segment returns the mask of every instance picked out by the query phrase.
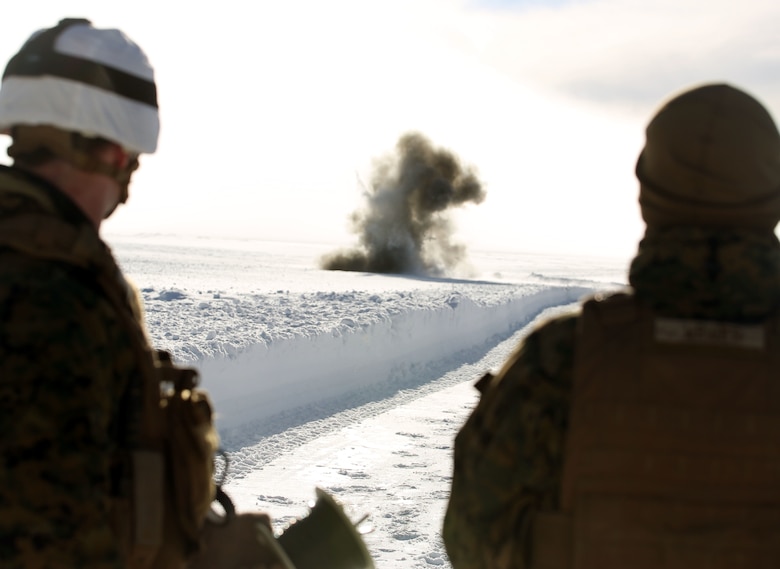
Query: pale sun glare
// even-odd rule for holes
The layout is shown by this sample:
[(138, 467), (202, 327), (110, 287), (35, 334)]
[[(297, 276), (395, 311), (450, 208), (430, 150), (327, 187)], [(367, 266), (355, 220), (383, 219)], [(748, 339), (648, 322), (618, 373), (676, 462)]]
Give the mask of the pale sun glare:
[(774, 2), (758, 0), (736, 7), (724, 0), (709, 2), (706, 17), (689, 18), (702, 4), (696, 0), (595, 0), (500, 2), (425, 0), (254, 2), (190, 3), (184, 6), (139, 0), (131, 8), (98, 1), (74, 0), (64, 13), (61, 3), (48, 0), (18, 7), (0, 23), (0, 57), (5, 63), (33, 30), (51, 26), (64, 17), (87, 17), (98, 27), (119, 27), (144, 48), (156, 70), (162, 121), (159, 151), (144, 158), (131, 186), (131, 200), (104, 225), (107, 234), (158, 233), (352, 244), (347, 218), (361, 206), (361, 193), (370, 182), (375, 161), (391, 153), (402, 134), (417, 131), (476, 171), (488, 195), (482, 204), (465, 206), (454, 213), (455, 239), (469, 247), (630, 257), (642, 232), (633, 167), (643, 141), (643, 128), (655, 108), (672, 92), (704, 81), (728, 81), (751, 91), (774, 112), (780, 103), (777, 69), (780, 55), (771, 22), (780, 16)]

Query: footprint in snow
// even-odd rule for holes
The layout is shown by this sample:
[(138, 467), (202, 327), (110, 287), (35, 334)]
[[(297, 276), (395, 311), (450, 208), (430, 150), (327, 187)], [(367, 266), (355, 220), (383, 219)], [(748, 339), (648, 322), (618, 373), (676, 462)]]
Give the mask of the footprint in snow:
[(419, 537), (419, 534), (412, 532), (400, 532), (392, 535), (393, 538), (399, 541), (407, 541), (415, 539)]
[(427, 435), (417, 433), (403, 432), (396, 432), (396, 435), (409, 437), (412, 438), (423, 438)]
[(371, 477), (368, 473), (361, 471), (350, 471), (345, 469), (341, 469), (337, 472), (341, 475), (347, 476), (354, 479), (366, 479)]
[(395, 451), (392, 451), (392, 455), (393, 454), (406, 457), (410, 457), (419, 456), (415, 453), (414, 453), (404, 450), (399, 450)]
[(406, 469), (413, 468), (425, 468), (429, 465), (422, 463), (414, 463), (406, 464), (401, 463), (393, 465), (396, 468)]
[(256, 500), (260, 501), (277, 504), (286, 505), (291, 505), (293, 502), (289, 499), (283, 496), (274, 496), (258, 495)]
[(446, 562), (442, 555), (438, 552), (434, 552), (423, 557), (427, 565), (438, 566), (444, 566)]

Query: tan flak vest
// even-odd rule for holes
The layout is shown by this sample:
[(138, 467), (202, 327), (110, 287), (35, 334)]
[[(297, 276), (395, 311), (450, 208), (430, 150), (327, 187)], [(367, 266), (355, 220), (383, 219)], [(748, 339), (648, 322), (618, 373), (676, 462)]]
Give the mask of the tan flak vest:
[(630, 296), (622, 294), (585, 304), (577, 340), (572, 404), (563, 475), (560, 513), (539, 515), (534, 526), (533, 569), (691, 569), (780, 568), (780, 319), (775, 317), (760, 325), (746, 325), (709, 321), (657, 318)]

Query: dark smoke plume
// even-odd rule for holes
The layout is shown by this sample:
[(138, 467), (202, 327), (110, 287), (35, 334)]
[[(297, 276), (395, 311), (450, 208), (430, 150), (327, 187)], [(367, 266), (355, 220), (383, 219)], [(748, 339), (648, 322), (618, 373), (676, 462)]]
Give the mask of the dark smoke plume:
[(396, 147), (396, 152), (377, 163), (370, 188), (365, 188), (366, 208), (351, 215), (352, 230), (359, 236), (359, 246), (355, 249), (333, 253), (322, 258), (323, 269), (384, 273), (439, 275), (456, 266), (465, 258), (465, 247), (451, 242), (453, 228), (447, 212), (468, 202), (479, 203), (486, 197), (481, 184), (471, 169), (462, 167), (450, 151), (434, 148), (426, 138), (416, 132), (402, 136)]

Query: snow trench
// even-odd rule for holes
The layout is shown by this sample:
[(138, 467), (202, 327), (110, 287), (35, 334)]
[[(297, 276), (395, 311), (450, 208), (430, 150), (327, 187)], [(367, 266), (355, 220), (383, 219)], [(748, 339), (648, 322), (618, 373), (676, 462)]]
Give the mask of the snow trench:
[[(399, 391), (416, 387), (431, 379), (432, 362), (438, 362), (433, 373), (440, 373), (442, 362), (451, 361), (455, 365), (480, 357), (492, 346), (510, 336), (547, 308), (572, 303), (593, 292), (593, 288), (581, 286), (550, 286), (523, 291), (499, 304), (479, 303), (464, 295), (452, 294), (439, 307), (423, 306), (387, 316), (382, 320), (362, 323), (346, 318), (337, 327), (312, 335), (302, 335), (254, 344), (233, 355), (221, 354), (205, 357), (196, 363), (217, 411), (217, 426), (221, 432), (252, 424), (267, 422), (274, 418), (295, 416), (296, 409), (327, 406), (337, 400), (342, 408), (390, 396)], [(310, 408), (306, 415), (309, 419), (312, 414)]]

